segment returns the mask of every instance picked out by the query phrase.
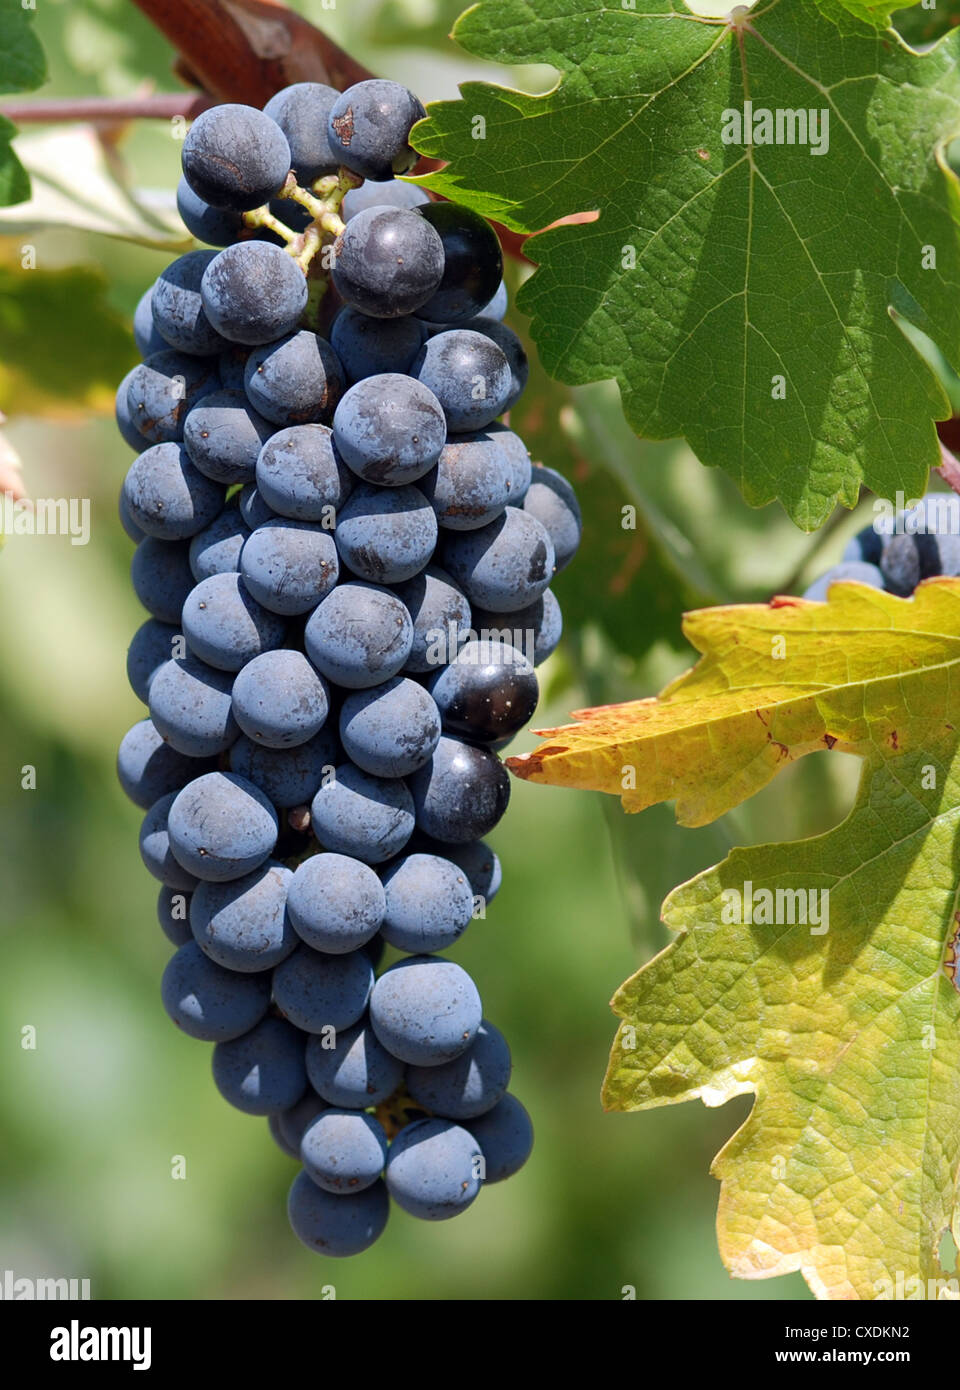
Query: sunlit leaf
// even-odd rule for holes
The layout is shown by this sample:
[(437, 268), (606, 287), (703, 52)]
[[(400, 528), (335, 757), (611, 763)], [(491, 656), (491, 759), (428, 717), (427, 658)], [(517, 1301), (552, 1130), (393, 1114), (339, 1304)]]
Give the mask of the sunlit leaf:
[(957, 843), (960, 817), (960, 582), (932, 579), (908, 601), (856, 584), (834, 584), (827, 604), (782, 599), (763, 606), (717, 608), (689, 616), (685, 631), (703, 658), (657, 698), (582, 712), (574, 726), (546, 731), (549, 742), (528, 758), (510, 759), (511, 770), (530, 780), (617, 792), (630, 810), (675, 798), (680, 821), (701, 826), (754, 793), (791, 762), (814, 751), (852, 752), (865, 762), (855, 805), (842, 825), (815, 839), (739, 850), (667, 897), (662, 914), (679, 939), (622, 987), (613, 1003), (621, 1019), (604, 1091), (609, 1109), (642, 1109), (698, 1097), (713, 1106), (747, 1090), (758, 1097), (749, 1120), (717, 1158), (714, 1170), (723, 1182), (719, 1219), (720, 1253), (733, 1274), (757, 1278), (799, 1269), (820, 1297), (892, 1298), (898, 1285), (912, 1297), (960, 1297), (954, 1271), (942, 1269), (938, 1253), (944, 1232), (957, 1229), (960, 1161), (960, 981), (958, 977)]
[[(960, 364), (960, 238), (956, 179), (943, 167), (942, 148), (960, 129), (960, 39), (955, 33), (922, 57), (861, 19), (824, 13), (808, 0), (781, 0), (708, 21), (667, 0), (651, 0), (639, 10), (576, 0), (483, 0), (460, 19), (454, 34), (472, 54), (499, 63), (550, 62), (562, 78), (542, 97), (475, 82), (463, 84), (461, 101), (437, 103), (413, 133), (419, 150), (449, 163), (424, 182), (521, 232), (535, 232), (571, 214), (596, 213), (595, 219), (545, 230), (525, 245), (538, 268), (518, 297), (547, 370), (569, 384), (616, 378), (627, 418), (637, 433), (654, 439), (683, 435), (702, 462), (727, 470), (753, 506), (777, 498), (805, 530), (821, 525), (838, 501), (852, 507), (863, 483), (885, 496), (918, 495), (938, 454), (933, 422), (950, 411), (940, 384), (889, 317), (891, 302), (938, 342), (950, 361)], [(772, 122), (772, 142), (751, 144), (731, 121), (748, 100)], [(935, 268), (924, 254), (936, 247)]]

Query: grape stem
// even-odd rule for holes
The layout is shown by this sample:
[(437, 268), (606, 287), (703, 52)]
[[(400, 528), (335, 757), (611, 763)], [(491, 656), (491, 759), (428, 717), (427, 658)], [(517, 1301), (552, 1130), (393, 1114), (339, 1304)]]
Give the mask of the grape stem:
[(314, 182), (312, 192), (323, 201), (332, 212), (339, 212), (343, 199), (350, 190), (361, 186), (364, 181), (361, 176), (341, 165), (337, 174), (323, 177)]
[(210, 97), (202, 93), (183, 92), (179, 93), (154, 93), (128, 98), (75, 97), (0, 103), (0, 114), (15, 124), (56, 123), (116, 124), (139, 119), (154, 119), (168, 121), (178, 117), (191, 121), (214, 104)]
[[(345, 228), (345, 224), (339, 215), (339, 207), (343, 197), (352, 184), (348, 184), (341, 189), (342, 179), (338, 177), (335, 186), (327, 196), (318, 197), (311, 191), (298, 185), (292, 172), (286, 184), (277, 196), (296, 202), (309, 211), (313, 220), (312, 224), (321, 230), (335, 236), (341, 235)], [(327, 178), (317, 183), (328, 183)]]
[(403, 1082), (396, 1092), (375, 1108), (375, 1115), (391, 1141), (405, 1126), (415, 1120), (430, 1117), (432, 1112), (412, 1100)]
[(298, 235), (271, 212), (268, 205), (243, 213), (243, 222), (246, 227), (253, 228), (266, 228), (278, 235), (288, 243), (295, 243), (298, 239)]
[[(340, 168), (338, 174), (325, 176), (317, 180), (310, 189), (299, 186), (292, 170), (277, 197), (293, 201), (308, 210), (312, 220), (301, 234), (294, 233), (265, 208), (258, 209), (254, 215), (258, 220), (249, 224), (268, 226), (288, 242), (287, 249), (305, 274), (309, 272), (312, 262), (328, 238), (341, 236), (347, 226), (340, 215), (342, 201), (348, 191), (360, 185), (364, 180), (345, 168)], [(326, 281), (317, 275), (311, 283), (320, 287), (315, 290), (314, 298), (318, 303), (326, 288)], [(327, 273), (325, 269), (320, 273), (324, 278)]]
[[(315, 221), (309, 225), (298, 239), (300, 249), (295, 251), (293, 247), (289, 248), (294, 255), (297, 263), (305, 274), (309, 271), (311, 263), (323, 244), (323, 232), (319, 224)], [(324, 293), (326, 288), (326, 279), (318, 277), (314, 283), (323, 285)]]

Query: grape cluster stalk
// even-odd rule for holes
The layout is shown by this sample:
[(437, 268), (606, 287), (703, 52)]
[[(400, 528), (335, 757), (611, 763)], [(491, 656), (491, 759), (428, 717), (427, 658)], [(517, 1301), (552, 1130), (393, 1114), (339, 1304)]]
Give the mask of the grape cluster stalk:
[(177, 258), (142, 296), (133, 325), (142, 360), (119, 385), (117, 426), (136, 455), (121, 489), (121, 522), (135, 544), (131, 582), (149, 615), (129, 646), (128, 679), (149, 712), (123, 738), (117, 764), (123, 789), (145, 813), (139, 842), (145, 867), (160, 881), (159, 923), (176, 949), (163, 974), (162, 1002), (176, 1026), (213, 1046), (213, 1080), (226, 1101), (267, 1121), (278, 1147), (301, 1162), (287, 1210), (295, 1234), (314, 1252), (345, 1257), (366, 1250), (383, 1232), (391, 1202), (427, 1221), (452, 1217), (525, 1163), (534, 1140), (528, 1112), (508, 1091), (512, 1056), (467, 971), (444, 955), (497, 894), (502, 870), (484, 839), (506, 811), (510, 782), (498, 754), (532, 715), (539, 695), (536, 668), (558, 645), (562, 620), (549, 583), (572, 558), (581, 536), (578, 501), (564, 477), (532, 460), (503, 417), (523, 392), (528, 366), (519, 338), (502, 322), (507, 306), (498, 238), (482, 217), (398, 179), (417, 161), (408, 136), (425, 109), (408, 89), (374, 79), (340, 92), (307, 82), (280, 91), (263, 110), (227, 103), (202, 112), (184, 140), (178, 208), (203, 247)]

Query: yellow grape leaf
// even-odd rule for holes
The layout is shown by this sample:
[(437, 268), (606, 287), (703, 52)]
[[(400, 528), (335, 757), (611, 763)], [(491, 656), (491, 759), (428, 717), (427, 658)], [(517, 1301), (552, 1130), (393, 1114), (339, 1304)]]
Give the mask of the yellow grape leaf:
[(752, 1113), (714, 1162), (722, 1185), (717, 1229), (722, 1257), (733, 1275), (755, 1279), (800, 1270), (817, 1296), (838, 1299), (960, 1297), (960, 1270), (941, 1263), (946, 1234), (960, 1235), (960, 904), (960, 580), (928, 580), (908, 601), (852, 583), (835, 584), (825, 605), (796, 599), (694, 612), (685, 627), (702, 660), (657, 698), (578, 713), (576, 725), (544, 732), (549, 742), (527, 757), (507, 760), (513, 772), (534, 781), (620, 793), (628, 811), (675, 797), (682, 822), (702, 825), (758, 790), (792, 760), (816, 750), (843, 749), (864, 759), (858, 795), (847, 819), (827, 834), (796, 843), (741, 848), (667, 897), (662, 918), (679, 937), (619, 989), (612, 1006), (621, 1018), (603, 1091), (607, 1109), (635, 1110), (697, 1098), (715, 1106), (744, 1091), (757, 1096)]

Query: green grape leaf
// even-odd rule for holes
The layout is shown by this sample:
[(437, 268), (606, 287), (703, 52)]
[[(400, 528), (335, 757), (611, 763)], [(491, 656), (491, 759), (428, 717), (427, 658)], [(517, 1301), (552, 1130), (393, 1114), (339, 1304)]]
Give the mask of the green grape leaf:
[(616, 792), (630, 811), (674, 799), (681, 823), (701, 827), (759, 791), (791, 763), (815, 751), (854, 754), (864, 763), (855, 803), (843, 823), (812, 839), (739, 849), (668, 896), (661, 914), (678, 938), (618, 991), (612, 1006), (621, 1017), (603, 1093), (608, 1109), (637, 1110), (699, 1098), (711, 1106), (752, 1091), (755, 1108), (713, 1164), (722, 1185), (718, 1229), (721, 1254), (733, 1275), (754, 1279), (799, 1270), (821, 1298), (960, 1298), (959, 1272), (940, 1263), (946, 1234), (960, 1231), (960, 930), (956, 850), (960, 815), (960, 581), (940, 578), (922, 583), (909, 601), (850, 582), (832, 585), (827, 604), (782, 598), (762, 606), (720, 607), (689, 615), (685, 630), (702, 660), (656, 698), (579, 712), (574, 726), (543, 731), (549, 742), (531, 754), (507, 760), (512, 771), (533, 781)]
[[(46, 79), (46, 64), (42, 48), (32, 29), (33, 10), (23, 7), (20, 0), (0, 0), (0, 93), (26, 92), (37, 87)], [(5, 117), (0, 116), (0, 207), (24, 201), (30, 194), (29, 178), (10, 143), (17, 130)]]
[[(753, 506), (778, 498), (804, 530), (820, 525), (838, 501), (852, 507), (863, 484), (886, 496), (919, 494), (938, 455), (933, 421), (950, 413), (944, 390), (890, 317), (891, 304), (934, 339), (952, 363), (960, 363), (960, 188), (943, 161), (943, 147), (960, 129), (960, 37), (952, 33), (929, 54), (917, 55), (887, 32), (847, 15), (839, 28), (809, 0), (777, 0), (731, 22), (697, 17), (672, 0), (648, 0), (642, 12), (582, 0), (483, 0), (460, 19), (454, 35), (472, 54), (500, 63), (549, 62), (562, 76), (542, 97), (480, 83), (463, 84), (461, 101), (434, 104), (412, 135), (421, 152), (449, 163), (420, 182), (520, 232), (539, 232), (525, 248), (538, 267), (518, 296), (547, 371), (570, 384), (615, 378), (632, 428), (648, 438), (686, 437), (701, 462), (727, 470)], [(734, 136), (747, 108), (754, 143), (725, 143)], [(576, 214), (578, 223), (550, 226)]]

